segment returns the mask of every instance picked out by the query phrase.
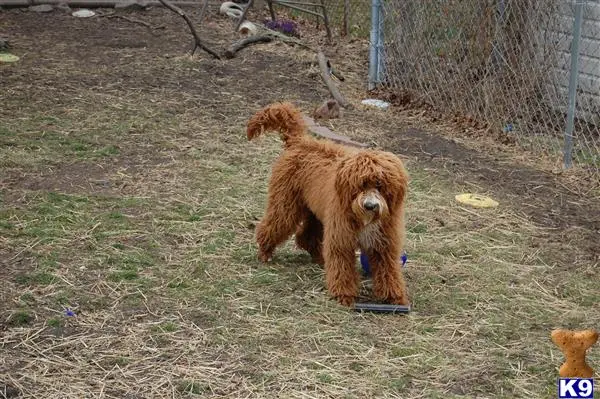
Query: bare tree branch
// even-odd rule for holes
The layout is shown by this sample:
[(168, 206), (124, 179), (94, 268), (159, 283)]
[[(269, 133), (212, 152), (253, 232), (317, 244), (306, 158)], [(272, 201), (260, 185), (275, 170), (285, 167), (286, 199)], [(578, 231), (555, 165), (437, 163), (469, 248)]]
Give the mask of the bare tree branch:
[(332, 131), (326, 127), (317, 124), (313, 118), (303, 114), (303, 118), (309, 130), (313, 133), (319, 136), (333, 141), (342, 144), (354, 147), (361, 148), (367, 148), (370, 146), (367, 144), (354, 141), (348, 137), (337, 134)]
[(208, 53), (217, 59), (221, 59), (218, 53), (217, 53), (203, 44), (192, 22), (189, 18), (181, 9), (176, 6), (172, 4), (167, 0), (159, 0), (162, 5), (181, 16), (185, 21), (189, 27), (192, 34), (194, 38), (194, 47), (191, 53), (193, 55), (198, 47), (200, 48)]
[(204, 15), (208, 7), (209, 1), (210, 0), (205, 0), (202, 8), (200, 12), (199, 21), (201, 24)]
[(235, 28), (236, 33), (239, 29), (244, 20), (245, 20), (247, 13), (252, 6), (254, 2), (254, 0), (250, 0), (246, 5), (241, 16), (240, 17), (238, 22)]
[(234, 58), (236, 53), (240, 50), (246, 47), (251, 44), (258, 43), (265, 43), (273, 41), (273, 36), (264, 35), (260, 36), (251, 36), (241, 40), (237, 42), (232, 45), (225, 51), (224, 56), (229, 59)]
[(314, 48), (298, 39), (286, 35), (277, 31), (264, 27), (262, 28), (266, 34), (278, 39), (282, 41), (282, 42), (295, 44), (312, 51), (316, 51)]
[(150, 29), (150, 30), (157, 29), (164, 29), (165, 27), (164, 25), (158, 26), (153, 26), (150, 24), (144, 21), (122, 15), (118, 15), (113, 12), (109, 14), (99, 15), (99, 17), (113, 18), (117, 18), (125, 20), (129, 22), (142, 25)]
[(327, 39), (330, 44), (332, 40), (332, 33), (330, 27), (329, 21), (326, 4), (325, 5), (325, 0), (321, 0), (322, 11), (323, 15), (324, 24), (326, 29)]
[(351, 104), (347, 102), (331, 78), (326, 58), (323, 52), (319, 51), (317, 55), (319, 65), (322, 77), (324, 81), (330, 92), (334, 98), (343, 108), (352, 108)]
[(276, 20), (276, 16), (274, 10), (272, 0), (267, 0), (268, 5), (270, 14), (272, 21), (274, 21)]

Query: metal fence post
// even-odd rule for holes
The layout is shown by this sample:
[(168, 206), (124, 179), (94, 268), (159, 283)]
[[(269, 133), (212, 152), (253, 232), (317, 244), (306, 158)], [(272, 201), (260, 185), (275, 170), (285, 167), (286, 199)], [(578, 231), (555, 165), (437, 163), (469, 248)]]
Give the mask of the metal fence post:
[(379, 0), (378, 17), (378, 29), (377, 50), (378, 54), (377, 59), (378, 62), (376, 79), (377, 83), (383, 82), (385, 73), (384, 71), (385, 65), (385, 58), (384, 35), (385, 22), (384, 13), (384, 4), (382, 3), (386, 0)]
[(503, 32), (505, 28), (505, 21), (506, 7), (505, 0), (498, 0), (497, 5), (496, 31), (494, 35), (492, 46), (492, 55), (491, 64), (496, 72), (501, 66), (503, 62), (503, 55), (499, 48), (500, 45), (503, 38), (499, 32)]
[(572, 160), (573, 138), (575, 110), (576, 105), (579, 67), (579, 48), (581, 33), (584, 0), (575, 0), (575, 16), (573, 26), (573, 39), (571, 47), (571, 62), (568, 95), (568, 105), (566, 125), (564, 140), (564, 167), (568, 169), (572, 166)]
[(369, 58), (369, 80), (368, 89), (370, 90), (374, 89), (379, 77), (378, 69), (379, 67), (379, 45), (380, 35), (379, 31), (380, 27), (380, 14), (381, 0), (372, 0), (371, 13), (370, 51)]

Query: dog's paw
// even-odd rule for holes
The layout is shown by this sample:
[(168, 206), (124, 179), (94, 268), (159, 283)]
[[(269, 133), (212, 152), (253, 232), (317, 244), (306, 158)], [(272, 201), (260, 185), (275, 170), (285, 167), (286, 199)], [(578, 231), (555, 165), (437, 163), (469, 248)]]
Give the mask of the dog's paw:
[(259, 260), (264, 263), (268, 263), (272, 262), (272, 256), (264, 255), (259, 255)]
[(390, 304), (399, 305), (409, 305), (409, 301), (406, 295), (398, 297), (392, 298), (391, 298), (388, 300)]
[(342, 296), (337, 296), (336, 299), (340, 304), (347, 307), (351, 307), (353, 306), (355, 301), (355, 297), (351, 296), (340, 295)]
[(390, 304), (401, 305), (408, 305), (409, 303), (408, 296), (406, 290), (401, 287), (398, 287), (387, 284), (375, 284), (374, 289), (374, 294), (376, 298)]
[(270, 253), (260, 252), (258, 256), (259, 260), (264, 263), (268, 263), (272, 261), (272, 253)]

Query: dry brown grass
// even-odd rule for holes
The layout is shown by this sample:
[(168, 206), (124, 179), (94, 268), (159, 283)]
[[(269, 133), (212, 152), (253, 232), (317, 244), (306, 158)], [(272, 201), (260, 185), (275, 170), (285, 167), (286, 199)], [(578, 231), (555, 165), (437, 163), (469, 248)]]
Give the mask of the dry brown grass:
[[(41, 15), (0, 14), (24, 54), (19, 68), (1, 72), (0, 83), (7, 89), (0, 115), (0, 277), (3, 283), (0, 293), (0, 391), (10, 398), (108, 398), (219, 397), (351, 398), (552, 397), (561, 355), (548, 338), (552, 327), (596, 328), (600, 322), (597, 258), (580, 247), (589, 234), (583, 227), (552, 227), (534, 222), (511, 196), (450, 180), (441, 164), (404, 153), (412, 177), (408, 210), (407, 279), (415, 311), (406, 317), (352, 313), (327, 299), (322, 270), (289, 243), (276, 255), (274, 263), (265, 266), (256, 260), (252, 226), (262, 214), (270, 165), (282, 146), (275, 137), (248, 143), (244, 135), (244, 122), (259, 106), (281, 99), (295, 101), (307, 109), (325, 95), (318, 76), (312, 77), (301, 60), (288, 57), (289, 48), (273, 44), (246, 53), (238, 59), (222, 64), (203, 58), (163, 57), (164, 52), (184, 52), (187, 45), (176, 40), (187, 32), (177, 19), (157, 9), (143, 15), (155, 25), (164, 23), (173, 28), (158, 40), (138, 26), (124, 26), (116, 20), (88, 23), (54, 15), (62, 24), (76, 24), (89, 42), (84, 46), (60, 29), (40, 24)], [(331, 125), (340, 132), (386, 144), (385, 132), (408, 123), (400, 114), (379, 115), (360, 109)], [(467, 187), (501, 200), (499, 209), (477, 210), (458, 206), (453, 195)], [(106, 41), (121, 42), (142, 39), (148, 49), (101, 47)], [(351, 96), (359, 96), (359, 70), (348, 72)], [(108, 65), (92, 76), (88, 68), (96, 56)], [(600, 364), (597, 348), (588, 357), (592, 365)], [(27, 33), (42, 26), (39, 37)], [(77, 316), (65, 316), (65, 307), (73, 310)], [(97, 37), (102, 30), (116, 36)]]

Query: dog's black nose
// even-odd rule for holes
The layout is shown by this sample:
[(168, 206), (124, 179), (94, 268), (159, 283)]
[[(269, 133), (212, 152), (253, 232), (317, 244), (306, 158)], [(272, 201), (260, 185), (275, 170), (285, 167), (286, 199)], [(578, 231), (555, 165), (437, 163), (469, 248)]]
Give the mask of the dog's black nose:
[(379, 208), (379, 204), (375, 202), (365, 202), (364, 206), (366, 210), (373, 211), (378, 209)]

